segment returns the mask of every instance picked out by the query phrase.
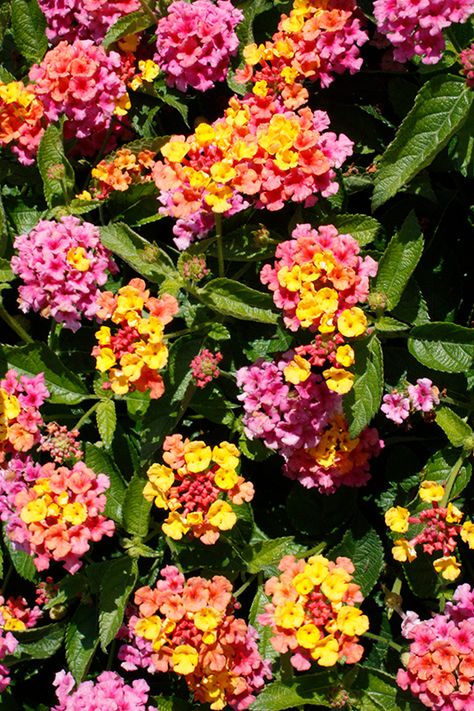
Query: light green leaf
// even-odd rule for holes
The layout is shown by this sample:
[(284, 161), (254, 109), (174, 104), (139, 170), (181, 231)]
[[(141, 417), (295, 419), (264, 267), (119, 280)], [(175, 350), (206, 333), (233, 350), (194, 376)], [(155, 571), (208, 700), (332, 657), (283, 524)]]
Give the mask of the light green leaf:
[(383, 356), (380, 342), (375, 334), (354, 342), (355, 360), (355, 376), (353, 388), (343, 399), (344, 411), (349, 424), (349, 432), (351, 437), (357, 437), (368, 424), (378, 411), (383, 393)]
[(99, 642), (98, 635), (98, 616), (96, 607), (81, 604), (76, 610), (67, 627), (65, 640), (66, 654), (66, 659), (69, 669), (77, 683), (80, 683), (85, 677)]
[(259, 586), (252, 603), (249, 613), (249, 623), (256, 629), (259, 636), (258, 643), (258, 649), (263, 659), (269, 660), (273, 661), (278, 658), (279, 654), (274, 648), (270, 641), (273, 634), (270, 626), (261, 624), (258, 620), (258, 615), (265, 613), (265, 606), (270, 602), (270, 598), (264, 592), (263, 586)]
[(219, 314), (245, 320), (263, 323), (277, 323), (278, 315), (272, 311), (272, 300), (270, 295), (260, 292), (231, 279), (223, 278), (216, 278), (199, 290), (197, 295), (200, 300)]
[(451, 323), (443, 322), (434, 322), (413, 328), (408, 343), (409, 352), (422, 364), (432, 369), (444, 372), (465, 372), (471, 368), (474, 360), (474, 330)]
[(143, 495), (143, 489), (148, 480), (147, 478), (135, 473), (130, 482), (125, 496), (124, 507), (124, 526), (128, 533), (138, 537), (145, 537), (148, 531), (150, 515), (152, 503), (147, 501)]
[(121, 223), (113, 223), (100, 228), (102, 243), (136, 271), (147, 279), (155, 283), (160, 283), (167, 277), (171, 277), (174, 272), (174, 266), (167, 254), (156, 245), (147, 241), (125, 224)]
[(375, 322), (375, 326), (376, 330), (382, 333), (390, 333), (403, 331), (407, 330), (411, 327), (407, 324), (391, 317), (387, 316), (380, 316)]
[(106, 493), (106, 506), (104, 511), (105, 515), (121, 525), (122, 521), (123, 511), (123, 506), (126, 490), (126, 485), (122, 477), (120, 472), (111, 458), (104, 450), (90, 443), (86, 443), (85, 448), (85, 459), (87, 466), (91, 468), (96, 474), (104, 474), (109, 478), (110, 486)]
[(359, 519), (346, 532), (341, 542), (329, 552), (329, 557), (334, 560), (340, 555), (351, 559), (355, 567), (354, 582), (360, 585), (362, 593), (365, 597), (370, 593), (377, 581), (384, 563), (384, 549), (380, 538), (374, 529), (363, 519)]
[(119, 18), (108, 30), (102, 42), (105, 48), (109, 48), (111, 44), (115, 43), (124, 36), (141, 32), (154, 24), (151, 16), (142, 11), (134, 11)]
[(37, 163), (43, 182), (43, 189), (46, 202), (50, 208), (67, 203), (71, 200), (73, 194), (75, 181), (73, 168), (65, 156), (62, 134), (62, 130), (58, 126), (50, 124), (43, 135), (38, 151)]
[(332, 704), (328, 698), (328, 694), (334, 686), (334, 681), (327, 672), (316, 674), (300, 676), (289, 683), (275, 682), (266, 686), (250, 707), (251, 711), (282, 711), (300, 706), (322, 706), (330, 708)]
[(247, 565), (249, 573), (257, 573), (277, 565), (284, 556), (290, 554), (297, 554), (304, 551), (304, 547), (295, 543), (292, 535), (279, 538), (257, 542), (246, 549), (244, 556), (247, 561)]
[(12, 0), (11, 7), (11, 13), (12, 29), (15, 42), (18, 49), (28, 62), (32, 64), (36, 62), (40, 62), (48, 48), (48, 41), (45, 33), (46, 27), (46, 20), (38, 4), (37, 0)]
[(345, 234), (347, 233), (351, 235), (359, 242), (360, 246), (364, 246), (372, 242), (376, 237), (381, 228), (380, 224), (375, 218), (361, 214), (335, 214), (331, 219), (331, 223), (338, 229), (339, 233)]
[(456, 447), (462, 447), (473, 448), (474, 444), (474, 433), (469, 424), (465, 421), (451, 409), (447, 407), (443, 407), (436, 411), (436, 422), (443, 430), (452, 445)]
[[(12, 281), (15, 279), (15, 275), (11, 269), (9, 260), (4, 259), (0, 257), (0, 283), (3, 283)], [(1, 213), (0, 215), (0, 221), (1, 219)]]
[(98, 430), (102, 441), (107, 448), (110, 448), (112, 443), (117, 423), (116, 408), (113, 400), (102, 400), (97, 407), (96, 418)]
[(393, 141), (384, 153), (375, 176), (375, 186), (372, 201), (373, 208), (377, 209), (430, 163), (467, 119), (474, 94), (466, 87), (463, 79), (451, 75), (441, 74), (426, 82), (417, 95), (414, 106), (403, 121)]
[(99, 617), (99, 633), (102, 651), (105, 651), (108, 645), (115, 637), (122, 623), (126, 604), (130, 595), (134, 588), (138, 572), (137, 560), (128, 556), (124, 556), (109, 561), (103, 575), (100, 588)]
[[(459, 450), (448, 447), (435, 452), (427, 461), (421, 473), (422, 478), (427, 480), (434, 481), (445, 484), (452, 469), (455, 465), (459, 457)], [(460, 494), (468, 484), (470, 480), (472, 472), (472, 467), (470, 462), (466, 459), (463, 463), (456, 477), (451, 494), (450, 498), (454, 498)]]
[(374, 290), (385, 295), (386, 299), (386, 307), (389, 311), (396, 307), (422, 254), (424, 242), (415, 213), (411, 212), (404, 222), (399, 232), (395, 234), (389, 243), (379, 263)]

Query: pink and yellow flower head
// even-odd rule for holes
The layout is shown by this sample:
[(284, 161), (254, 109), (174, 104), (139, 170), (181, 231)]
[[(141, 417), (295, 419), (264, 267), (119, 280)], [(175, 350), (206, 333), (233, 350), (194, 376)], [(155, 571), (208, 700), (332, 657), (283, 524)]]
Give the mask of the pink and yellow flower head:
[(185, 579), (175, 566), (168, 566), (161, 571), (161, 577), (155, 588), (145, 587), (138, 589), (135, 594), (136, 613), (130, 617), (128, 625), (129, 644), (124, 644), (118, 653), (125, 669), (131, 670), (141, 667), (162, 672), (171, 671), (183, 677), (197, 702), (210, 704), (211, 709), (219, 711), (227, 706), (238, 711), (247, 709), (270, 675), (269, 663), (262, 660), (257, 647), (255, 630), (233, 614), (235, 605), (232, 596), (232, 585), (224, 576), (215, 576), (210, 580), (199, 577)]
[(409, 532), (410, 527), (414, 526), (414, 536), (405, 538), (397, 538), (392, 549), (393, 558), (401, 563), (412, 562), (417, 556), (417, 546), (421, 547), (422, 551), (431, 556), (441, 553), (441, 557), (433, 558), (433, 569), (446, 580), (453, 581), (457, 579), (461, 571), (461, 566), (454, 554), (460, 539), (468, 545), (469, 549), (474, 549), (474, 523), (468, 520), (462, 521), (464, 514), (458, 507), (451, 503), (445, 505), (441, 504), (446, 490), (439, 482), (424, 480), (419, 487), (419, 498), (425, 504), (430, 504), (430, 508), (425, 508), (418, 513), (412, 515), (409, 510), (400, 506), (391, 507), (385, 514), (385, 521), (389, 529), (396, 534), (405, 534)]
[(179, 540), (187, 534), (200, 540), (206, 544), (213, 544), (219, 539), (220, 532), (232, 529), (238, 520), (234, 507), (252, 500), (254, 492), (253, 485), (238, 474), (240, 459), (240, 451), (230, 442), (222, 442), (212, 448), (201, 441), (183, 440), (180, 435), (164, 438), (164, 459), (170, 465), (154, 464), (147, 470), (148, 480), (143, 492), (144, 496), (148, 501), (153, 501), (157, 507), (170, 512), (162, 527), (163, 532), (172, 539)]
[(41, 609), (36, 606), (29, 608), (27, 600), (23, 597), (19, 596), (15, 598), (11, 597), (6, 599), (0, 595), (0, 631), (5, 630), (13, 632), (18, 631), (22, 631), (35, 626), (38, 620), (42, 615)]
[(151, 297), (143, 280), (135, 278), (127, 285), (121, 287), (116, 296), (111, 292), (103, 292), (98, 299), (98, 316), (103, 319), (112, 321), (110, 326), (103, 325), (96, 334), (98, 345), (94, 347), (92, 354), (96, 359), (96, 368), (102, 373), (107, 373), (108, 379), (103, 386), (111, 388), (119, 396), (135, 390), (142, 392), (150, 391), (150, 398), (160, 398), (164, 391), (163, 379), (158, 371), (165, 367), (168, 359), (168, 349), (164, 339), (164, 326), (171, 322), (178, 309), (178, 303), (172, 295), (164, 294), (161, 298)]
[(140, 8), (139, 0), (68, 0), (67, 10), (66, 14), (62, 0), (39, 0), (39, 5), (47, 20), (46, 36), (54, 45), (61, 40), (72, 42), (76, 39), (91, 39), (98, 44), (103, 40), (107, 31), (119, 18)]
[(314, 662), (323, 667), (331, 667), (340, 661), (351, 664), (359, 661), (364, 650), (358, 643), (359, 637), (369, 629), (369, 620), (355, 604), (363, 601), (359, 586), (351, 581), (354, 567), (350, 559), (339, 557), (334, 563), (321, 555), (316, 555), (304, 560), (291, 555), (283, 557), (279, 565), (281, 575), (271, 578), (265, 585), (265, 592), (272, 600), (265, 608), (265, 613), (259, 616), (259, 623), (271, 627), (272, 632), (271, 643), (275, 650), (281, 654), (291, 652), (290, 662), (298, 671), (308, 670)]
[(105, 671), (100, 674), (95, 681), (90, 680), (82, 682), (76, 687), (75, 680), (70, 672), (61, 671), (56, 674), (53, 684), (56, 688), (58, 704), (53, 707), (53, 711), (73, 711), (78, 708), (87, 711), (94, 711), (100, 709), (112, 708), (117, 711), (159, 711), (156, 707), (148, 704), (150, 688), (144, 679), (136, 679), (129, 684), (116, 672)]
[(27, 452), (40, 441), (41, 437), (40, 429), (44, 423), (39, 409), (49, 394), (44, 382), (44, 377), (42, 373), (32, 377), (18, 374), (15, 370), (11, 369), (6, 374), (4, 379), (0, 380), (0, 464), (5, 461), (7, 455)]
[(33, 85), (25, 86), (22, 82), (16, 81), (6, 83), (0, 82), (0, 146), (7, 146), (17, 155), (20, 162), (25, 165), (33, 164), (42, 137), (47, 123), (42, 102), (36, 97)]

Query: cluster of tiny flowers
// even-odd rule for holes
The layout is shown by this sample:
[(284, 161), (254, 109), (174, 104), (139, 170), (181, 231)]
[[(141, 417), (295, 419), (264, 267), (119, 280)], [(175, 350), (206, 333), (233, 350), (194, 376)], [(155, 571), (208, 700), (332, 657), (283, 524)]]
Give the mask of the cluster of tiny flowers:
[[(29, 608), (27, 602), (23, 597), (11, 598), (6, 599), (0, 595), (0, 662), (6, 657), (13, 654), (18, 646), (18, 641), (11, 632), (20, 631), (33, 627), (41, 616), (42, 612), (38, 607)], [(0, 663), (0, 690), (0, 694), (6, 689), (10, 682), (9, 670), (5, 665)]]
[(354, 605), (363, 601), (360, 587), (351, 581), (354, 567), (350, 559), (339, 556), (334, 563), (321, 555), (299, 560), (290, 554), (281, 560), (278, 567), (282, 574), (267, 581), (265, 585), (265, 594), (271, 598), (271, 602), (265, 606), (265, 613), (257, 617), (260, 624), (272, 627), (271, 644), (279, 654), (291, 653), (290, 661), (294, 668), (300, 671), (308, 670), (313, 662), (324, 667), (332, 667), (339, 661), (352, 664), (359, 661), (364, 651), (362, 646), (357, 644), (359, 637), (369, 629), (369, 619)]
[(237, 385), (244, 391), (237, 397), (242, 401), (245, 412), (243, 420), (246, 434), (250, 439), (262, 439), (266, 446), (279, 452), (285, 460), (284, 474), (292, 479), (296, 479), (307, 488), (316, 487), (321, 493), (330, 494), (342, 485), (355, 487), (364, 485), (370, 478), (369, 462), (372, 457), (377, 456), (384, 443), (379, 440), (377, 429), (367, 428), (355, 439), (350, 438), (346, 421), (342, 413), (342, 397), (329, 389), (320, 375), (312, 373), (302, 382), (294, 384), (286, 378), (287, 367), (291, 369), (294, 352), (290, 351), (276, 363), (259, 360), (251, 366), (242, 368), (237, 373)]
[(120, 77), (121, 65), (121, 58), (119, 54), (112, 51), (108, 53), (100, 46), (94, 44), (92, 40), (75, 40), (72, 44), (62, 41), (54, 48), (47, 52), (40, 64), (36, 64), (30, 69), (29, 80), (35, 83), (35, 94), (42, 101), (47, 118), (51, 121), (56, 121), (63, 114), (67, 119), (64, 129), (65, 138), (84, 138), (96, 135), (100, 131), (108, 128), (113, 116), (127, 97), (125, 84)]
[(140, 151), (136, 154), (127, 148), (122, 148), (117, 151), (112, 159), (100, 161), (91, 173), (93, 179), (99, 184), (92, 192), (85, 191), (78, 196), (81, 199), (105, 199), (114, 191), (124, 191), (134, 184), (141, 184), (153, 181), (151, 172), (154, 165), (155, 152), (147, 150)]
[(150, 391), (151, 398), (160, 398), (164, 391), (163, 378), (157, 371), (166, 365), (168, 358), (168, 349), (163, 340), (165, 325), (171, 322), (178, 309), (176, 298), (166, 293), (161, 298), (151, 297), (143, 280), (136, 278), (126, 285), (120, 288), (116, 296), (111, 292), (102, 292), (98, 299), (98, 317), (112, 321), (113, 327), (102, 326), (96, 334), (98, 345), (91, 351), (96, 360), (96, 368), (102, 373), (106, 373), (108, 378), (103, 387), (110, 388), (117, 394), (122, 395), (135, 390), (142, 392)]
[(401, 391), (398, 389), (392, 390), (392, 392), (384, 395), (381, 410), (386, 416), (389, 419), (397, 424), (401, 424), (405, 420), (414, 412), (419, 411), (423, 413), (427, 413), (432, 411), (435, 405), (439, 404), (439, 389), (427, 378), (416, 379), (416, 385), (408, 384), (405, 390)]
[(163, 532), (172, 539), (179, 540), (186, 534), (199, 539), (206, 544), (213, 544), (219, 539), (220, 532), (232, 529), (238, 520), (231, 503), (237, 506), (252, 500), (254, 493), (253, 485), (238, 474), (240, 459), (240, 452), (234, 445), (224, 441), (212, 448), (208, 446), (202, 441), (183, 440), (181, 435), (166, 436), (163, 446), (164, 451), (163, 458), (168, 466), (161, 464), (154, 464), (147, 470), (148, 482), (144, 488), (143, 495), (149, 501), (153, 501), (157, 507), (170, 512), (162, 527)]
[(17, 155), (20, 162), (25, 165), (33, 164), (46, 124), (43, 105), (36, 97), (32, 86), (26, 86), (21, 82), (15, 81), (8, 83), (0, 82), (0, 147), (9, 146), (13, 153)]
[(219, 351), (214, 354), (206, 348), (193, 358), (190, 364), (193, 382), (198, 388), (203, 388), (214, 379), (218, 377), (220, 372), (219, 368), (219, 364), (223, 357)]
[(167, 83), (183, 91), (190, 87), (200, 91), (205, 91), (213, 87), (216, 82), (223, 81), (227, 75), (230, 58), (236, 54), (239, 42), (235, 30), (236, 25), (243, 20), (243, 13), (228, 0), (219, 0), (215, 3), (210, 0), (196, 0), (191, 3), (180, 0), (176, 0), (169, 5), (167, 15), (159, 19), (156, 32), (157, 38), (155, 59), (166, 76)]
[(180, 249), (187, 248), (193, 236), (202, 237), (212, 228), (214, 214), (231, 215), (249, 206), (277, 211), (290, 201), (310, 206), (314, 204), (320, 195), (327, 198), (338, 191), (335, 171), (352, 152), (352, 143), (343, 133), (339, 136), (329, 130), (329, 116), (323, 111), (313, 111), (308, 107), (293, 111), (286, 109), (280, 100), (271, 95), (261, 96), (250, 94), (243, 99), (232, 97), (223, 117), (216, 120), (213, 124), (200, 123), (190, 137), (175, 136), (160, 149), (165, 161), (157, 161), (153, 173), (156, 184), (161, 193), (162, 213), (177, 218), (178, 222), (173, 231), (177, 237), (176, 243)]
[(474, 707), (474, 591), (467, 583), (458, 587), (454, 593), (452, 602), (447, 603), (444, 614), (438, 614), (427, 620), (420, 620), (416, 613), (408, 611), (402, 624), (402, 631), (405, 637), (411, 641), (407, 669), (399, 669), (397, 676), (397, 684), (404, 690), (409, 690), (427, 708), (439, 711), (472, 711)]
[(474, 43), (468, 48), (463, 50), (460, 54), (460, 60), (462, 67), (461, 73), (466, 77), (466, 83), (469, 88), (474, 88)]
[(395, 540), (392, 550), (393, 557), (400, 562), (412, 562), (417, 556), (416, 546), (420, 546), (423, 551), (429, 555), (441, 553), (441, 557), (437, 558), (433, 561), (434, 570), (447, 580), (454, 581), (460, 574), (461, 565), (453, 554), (458, 544), (458, 536), (468, 545), (470, 549), (474, 549), (474, 523), (468, 520), (461, 524), (464, 513), (452, 503), (440, 506), (445, 494), (444, 486), (433, 481), (423, 481), (419, 489), (419, 496), (422, 502), (432, 506), (412, 516), (407, 508), (398, 506), (390, 508), (385, 515), (385, 522), (392, 532), (399, 533), (407, 533), (411, 525), (415, 526), (416, 534), (410, 539), (404, 538)]
[[(351, 338), (363, 335), (367, 329), (367, 318), (361, 308), (355, 304), (366, 302), (369, 290), (369, 277), (376, 276), (378, 264), (370, 257), (361, 258), (359, 244), (350, 234), (339, 234), (333, 225), (321, 226), (317, 231), (308, 224), (298, 224), (292, 232), (292, 238), (277, 245), (275, 266), (265, 265), (261, 272), (261, 280), (273, 293), (273, 299), (278, 308), (282, 308), (285, 325), (293, 331), (303, 328), (317, 333), (314, 349), (298, 349), (293, 364), (293, 370), (286, 375), (295, 384), (309, 378), (311, 365), (322, 365), (327, 358), (332, 366), (322, 372), (330, 389), (342, 394), (348, 392), (352, 387), (354, 376), (344, 368), (352, 365), (354, 361), (354, 352), (350, 345), (344, 343), (344, 338)], [(309, 361), (303, 357), (303, 353), (310, 355)]]
[(237, 72), (237, 80), (243, 82), (250, 80), (254, 82), (254, 92), (264, 93), (270, 90), (280, 94), (287, 108), (296, 108), (307, 101), (308, 93), (301, 83), (305, 80), (319, 81), (322, 87), (328, 87), (335, 75), (347, 72), (353, 74), (360, 70), (362, 64), (359, 49), (369, 38), (361, 28), (360, 14), (354, 0), (295, 0), (290, 14), (282, 16), (277, 31), (271, 40), (259, 45), (253, 43), (244, 48), (245, 68)]
[(77, 39), (92, 40), (97, 43), (101, 42), (109, 28), (121, 17), (140, 8), (140, 0), (39, 0), (39, 5), (47, 20), (46, 36), (54, 44), (61, 40), (72, 42)]
[(198, 282), (205, 278), (210, 272), (206, 264), (206, 258), (204, 254), (183, 254), (183, 257), (181, 265), (181, 271), (184, 278), (192, 282)]
[(18, 374), (15, 370), (11, 369), (6, 374), (4, 379), (0, 380), (0, 465), (4, 462), (6, 455), (29, 451), (41, 438), (40, 429), (43, 424), (43, 420), (39, 409), (49, 395), (44, 383), (44, 373), (31, 377)]
[(224, 576), (215, 576), (210, 580), (199, 577), (185, 579), (175, 566), (168, 566), (161, 571), (161, 576), (154, 589), (147, 586), (137, 590), (134, 598), (137, 609), (130, 617), (127, 628), (122, 630), (122, 635), (130, 642), (120, 647), (119, 656), (125, 669), (130, 670), (145, 667), (148, 671), (173, 672), (184, 677), (197, 702), (210, 704), (212, 710), (218, 711), (228, 706), (236, 711), (243, 711), (249, 707), (270, 674), (269, 662), (263, 661), (257, 647), (255, 630), (233, 614), (236, 605), (232, 597), (232, 584)]
[(66, 570), (73, 575), (82, 566), (81, 557), (90, 549), (90, 541), (98, 542), (104, 535), (111, 536), (114, 532), (114, 522), (101, 515), (106, 505), (105, 491), (109, 488), (109, 479), (103, 474), (97, 475), (82, 462), (78, 462), (71, 468), (63, 466), (57, 468), (51, 461), (35, 471), (36, 477), (32, 482), (23, 481), (20, 489), (13, 498), (9, 498), (11, 509), (11, 516), (7, 521), (6, 532), (18, 549), (24, 550), (30, 554), (38, 571), (47, 569), (52, 561), (62, 561)]
[(374, 14), (379, 32), (386, 35), (395, 48), (393, 54), (395, 61), (405, 62), (418, 55), (424, 64), (435, 64), (440, 60), (445, 47), (445, 43), (442, 31), (454, 23), (462, 23), (467, 21), (474, 11), (473, 0), (412, 0), (408, 3), (404, 0), (376, 0), (374, 4)]
[(104, 248), (101, 242), (99, 228), (90, 223), (81, 221), (73, 215), (63, 216), (59, 221), (42, 220), (28, 233), (17, 236), (13, 244), (18, 254), (11, 259), (12, 270), (24, 282), (19, 288), (19, 306), (24, 313), (30, 310), (38, 312), (43, 316), (52, 318), (75, 332), (80, 326), (81, 316), (93, 320), (97, 315), (99, 288), (107, 282), (108, 272), (115, 273), (117, 269), (109, 251)]
[(137, 679), (128, 685), (118, 673), (110, 671), (105, 671), (100, 674), (95, 681), (87, 681), (80, 683), (76, 690), (74, 678), (71, 673), (61, 671), (56, 674), (53, 684), (56, 688), (56, 695), (59, 703), (52, 707), (51, 711), (97, 711), (104, 711), (108, 709), (115, 711), (157, 711), (156, 706), (148, 705), (150, 688), (143, 679)]
[(9, 675), (9, 671), (8, 667), (1, 663), (4, 658), (14, 653), (18, 645), (18, 642), (11, 632), (5, 632), (3, 626), (3, 617), (0, 612), (0, 695), (9, 685), (11, 680)]
[(51, 460), (58, 464), (62, 464), (70, 461), (74, 461), (82, 459), (83, 453), (80, 442), (78, 441), (80, 433), (78, 429), (70, 430), (64, 425), (60, 425), (55, 422), (49, 422), (44, 429), (47, 431), (42, 433), (38, 449), (43, 452), (47, 452)]

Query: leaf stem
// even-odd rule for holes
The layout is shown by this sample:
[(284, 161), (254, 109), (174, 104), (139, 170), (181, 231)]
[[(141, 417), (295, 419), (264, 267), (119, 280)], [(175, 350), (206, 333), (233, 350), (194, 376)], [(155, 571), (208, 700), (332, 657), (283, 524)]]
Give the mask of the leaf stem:
[(403, 647), (389, 639), (373, 633), (365, 632), (363, 636), (374, 641), (377, 641), (387, 645), (400, 653), (403, 651)]
[(458, 459), (452, 468), (448, 476), (445, 487), (445, 492), (443, 498), (440, 503), (440, 506), (443, 507), (447, 506), (457, 475), (458, 475), (464, 461), (465, 454), (463, 452)]
[(224, 261), (223, 243), (222, 236), (222, 216), (216, 212), (215, 217), (216, 234), (217, 242), (218, 271), (219, 276), (223, 277), (225, 272)]
[(323, 541), (307, 551), (305, 551), (302, 553), (296, 556), (297, 559), (306, 558), (311, 556), (320, 554), (326, 548), (327, 544), (325, 541)]
[(0, 318), (21, 338), (23, 342), (28, 344), (33, 342), (33, 340), (20, 324), (16, 321), (14, 317), (10, 316), (0, 301)]
[(79, 430), (86, 421), (94, 412), (100, 404), (101, 400), (97, 400), (81, 417), (78, 421), (74, 428), (75, 429)]
[(246, 580), (238, 590), (234, 593), (234, 597), (237, 598), (251, 585), (256, 578), (258, 574), (253, 574)]

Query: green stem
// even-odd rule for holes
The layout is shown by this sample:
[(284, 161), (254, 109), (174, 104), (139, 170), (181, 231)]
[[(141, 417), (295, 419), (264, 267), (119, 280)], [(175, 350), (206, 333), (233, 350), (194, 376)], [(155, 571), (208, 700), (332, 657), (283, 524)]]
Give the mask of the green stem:
[(82, 426), (87, 420), (95, 411), (99, 405), (99, 403), (102, 401), (98, 400), (86, 411), (78, 421), (74, 428), (75, 429), (79, 430)]
[(317, 555), (321, 553), (326, 548), (327, 544), (327, 543), (323, 541), (319, 544), (308, 550), (296, 556), (297, 559), (306, 558), (307, 558), (313, 555)]
[(452, 468), (448, 476), (445, 487), (445, 492), (443, 498), (440, 503), (440, 506), (443, 507), (447, 506), (456, 478), (462, 466), (464, 459), (464, 453), (460, 455), (460, 456)]
[(392, 648), (400, 653), (403, 651), (403, 647), (389, 639), (373, 633), (368, 632), (364, 633), (364, 637), (369, 639), (383, 643)]
[(257, 576), (257, 574), (253, 574), (246, 580), (238, 590), (234, 593), (234, 597), (237, 598), (251, 585)]
[(0, 302), (0, 318), (26, 343), (32, 343), (33, 339), (29, 335), (23, 328), (12, 316), (10, 316), (2, 304)]
[(216, 229), (217, 246), (218, 268), (219, 277), (223, 277), (225, 272), (224, 263), (223, 241), (222, 236), (222, 216), (216, 213), (215, 217)]
[(117, 640), (114, 639), (111, 644), (108, 656), (106, 668), (107, 671), (110, 671), (112, 667), (116, 650)]
[(290, 660), (291, 652), (286, 653), (281, 655), (280, 659), (281, 671), (281, 681), (288, 684), (292, 681), (294, 676), (293, 667)]
[(13, 572), (13, 567), (14, 566), (10, 565), (0, 587), (3, 596), (5, 596), (6, 591), (8, 584), (8, 583)]
[(50, 331), (48, 335), (48, 345), (51, 350), (55, 351), (58, 347), (58, 341), (61, 330), (61, 326), (57, 321), (52, 320)]

